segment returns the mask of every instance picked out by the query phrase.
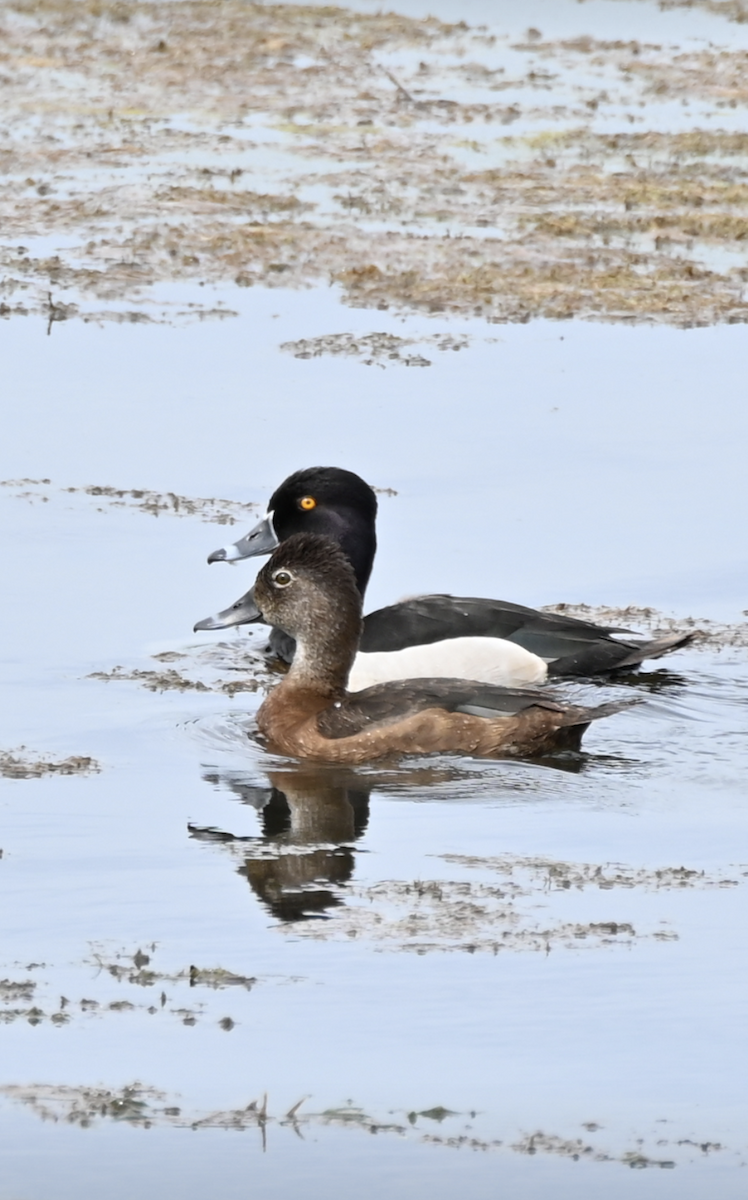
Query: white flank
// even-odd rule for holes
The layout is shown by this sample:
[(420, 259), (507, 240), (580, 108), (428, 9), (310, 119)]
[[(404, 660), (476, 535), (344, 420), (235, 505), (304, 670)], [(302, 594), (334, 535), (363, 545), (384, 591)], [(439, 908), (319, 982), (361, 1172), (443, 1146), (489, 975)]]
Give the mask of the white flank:
[(379, 683), (414, 678), (453, 678), (479, 681), (509, 687), (523, 687), (541, 684), (547, 680), (547, 664), (539, 657), (511, 642), (491, 637), (464, 637), (445, 640), (428, 645), (412, 646), (396, 652), (359, 653), (355, 659), (349, 680), (349, 690), (354, 692)]

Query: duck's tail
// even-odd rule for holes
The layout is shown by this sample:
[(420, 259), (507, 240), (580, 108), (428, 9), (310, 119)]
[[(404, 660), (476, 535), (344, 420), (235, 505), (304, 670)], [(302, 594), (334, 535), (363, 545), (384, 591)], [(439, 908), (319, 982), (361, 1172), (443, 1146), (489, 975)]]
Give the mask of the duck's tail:
[(638, 667), (645, 659), (656, 658), (689, 644), (695, 636), (695, 631), (682, 634), (676, 634), (637, 644), (603, 640), (589, 645), (572, 654), (561, 657), (548, 664), (548, 677), (565, 677), (597, 674)]
[(533, 759), (542, 759), (562, 753), (579, 753), (584, 734), (592, 722), (614, 714), (639, 703), (639, 699), (612, 701), (593, 707), (585, 707), (577, 705), (546, 707), (541, 703), (521, 713), (516, 726), (517, 740), (502, 735), (498, 743), (489, 743), (479, 752), (511, 757), (515, 756)]
[(639, 703), (639, 699), (628, 699), (621, 701), (612, 701), (593, 707), (570, 706), (561, 716), (559, 722), (550, 737), (548, 749), (552, 752), (567, 751), (580, 752), (583, 735), (592, 722), (609, 716), (631, 707)]

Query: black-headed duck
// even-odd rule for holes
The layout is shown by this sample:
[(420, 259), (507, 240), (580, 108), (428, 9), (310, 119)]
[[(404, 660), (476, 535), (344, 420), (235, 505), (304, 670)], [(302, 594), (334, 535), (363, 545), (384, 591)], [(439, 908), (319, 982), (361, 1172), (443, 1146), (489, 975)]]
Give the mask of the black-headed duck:
[(487, 757), (534, 757), (580, 748), (582, 734), (592, 720), (618, 710), (622, 705), (610, 704), (589, 709), (559, 703), (544, 693), (498, 687), (461, 679), (424, 679), (390, 682), (353, 693), (347, 691), (347, 678), (357, 650), (362, 624), (361, 599), (352, 565), (338, 545), (327, 538), (311, 534), (297, 534), (284, 541), (259, 573), (254, 588), (255, 601), (265, 620), (296, 639), (296, 651), (289, 671), (272, 690), (258, 711), (257, 724), (271, 752), (325, 762), (356, 764), (394, 755), (456, 752)]
[[(637, 667), (645, 658), (655, 658), (689, 642), (693, 634), (675, 635), (651, 641), (620, 640), (612, 635), (627, 632), (498, 600), (436, 595), (414, 597), (366, 615), (359, 650), (349, 682), (354, 689), (389, 680), (422, 677), (461, 677), (509, 686), (537, 686), (549, 678), (584, 676)], [(267, 554), (292, 535), (304, 532), (324, 535), (340, 545), (352, 565), (359, 592), (363, 600), (376, 552), (377, 499), (371, 487), (356, 474), (339, 468), (315, 467), (292, 473), (272, 495), (266, 516), (242, 539), (211, 554), (207, 562), (230, 561)], [(230, 608), (197, 624), (195, 629), (217, 629), (261, 619), (250, 591)], [(288, 662), (293, 656), (293, 640), (276, 628), (270, 637), (271, 650)]]

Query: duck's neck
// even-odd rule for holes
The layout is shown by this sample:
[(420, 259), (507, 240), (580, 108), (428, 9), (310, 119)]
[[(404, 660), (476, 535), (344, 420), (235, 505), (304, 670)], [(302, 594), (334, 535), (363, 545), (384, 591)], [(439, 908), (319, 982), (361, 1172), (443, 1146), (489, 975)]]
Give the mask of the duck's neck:
[(340, 520), (340, 527), (329, 531), (339, 543), (354, 569), (358, 591), (363, 601), (372, 570), (376, 549), (376, 535), (371, 521), (356, 513), (348, 510), (344, 520)]
[(290, 687), (317, 695), (329, 702), (333, 702), (345, 695), (348, 678), (356, 651), (341, 653), (341, 647), (327, 639), (322, 638), (310, 640), (298, 640), (293, 661), (284, 682)]
[(296, 633), (296, 650), (292, 664), (283, 682), (286, 688), (313, 694), (328, 704), (345, 696), (350, 671), (357, 652), (362, 623), (358, 606), (351, 604), (348, 608), (330, 605), (330, 611), (323, 613), (316, 606), (307, 629)]

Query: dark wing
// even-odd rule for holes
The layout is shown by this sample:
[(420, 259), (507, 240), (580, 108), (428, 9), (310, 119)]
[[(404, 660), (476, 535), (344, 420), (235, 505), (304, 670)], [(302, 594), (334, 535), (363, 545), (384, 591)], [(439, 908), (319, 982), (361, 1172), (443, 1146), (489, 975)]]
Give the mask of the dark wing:
[(338, 705), (325, 709), (317, 718), (318, 731), (325, 737), (334, 739), (355, 735), (371, 725), (389, 724), (430, 708), (490, 718), (511, 717), (531, 708), (542, 708), (562, 715), (567, 709), (545, 693), (519, 689), (510, 689), (479, 682), (454, 679), (420, 679), (384, 683), (350, 695)]
[(657, 658), (691, 642), (695, 636), (695, 631), (643, 642), (619, 642), (615, 640), (592, 642), (548, 664), (549, 677), (591, 675), (617, 670), (636, 668), (647, 658)]
[(367, 652), (399, 650), (414, 644), (428, 644), (445, 639), (465, 636), (496, 637), (514, 641), (544, 658), (557, 658), (597, 639), (609, 641), (611, 633), (626, 633), (630, 631), (599, 626), (574, 618), (542, 612), (524, 606), (498, 600), (435, 594), (411, 598), (368, 614), (365, 618), (361, 650)]
[(495, 637), (512, 641), (549, 662), (551, 675), (558, 676), (588, 675), (636, 666), (649, 657), (657, 657), (689, 642), (694, 634), (677, 635), (651, 642), (619, 641), (612, 634), (629, 634), (628, 630), (601, 626), (575, 618), (543, 612), (504, 601), (435, 594), (415, 597), (366, 615), (360, 648), (362, 652), (397, 651), (412, 645), (428, 644), (456, 637)]

